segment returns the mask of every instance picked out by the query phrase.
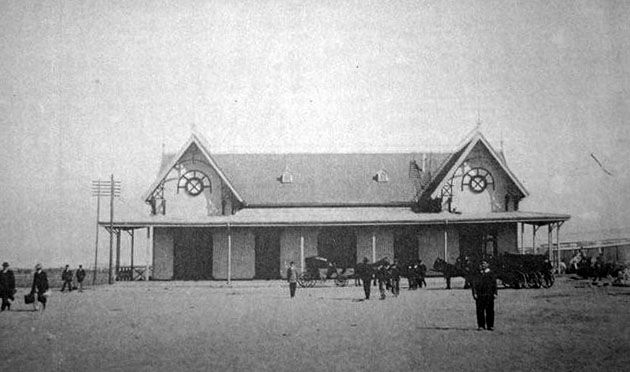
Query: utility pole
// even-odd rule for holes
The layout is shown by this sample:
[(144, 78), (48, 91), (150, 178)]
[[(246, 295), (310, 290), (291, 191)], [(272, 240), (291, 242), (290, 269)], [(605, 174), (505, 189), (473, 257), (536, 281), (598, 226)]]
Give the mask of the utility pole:
[(109, 226), (110, 240), (108, 284), (113, 284), (113, 274), (112, 270), (113, 252), (113, 235), (114, 231), (113, 228), (114, 206), (114, 197), (120, 197), (121, 185), (120, 181), (115, 181), (113, 174), (110, 177), (110, 181), (92, 181), (92, 189), (93, 193), (92, 195), (97, 197), (97, 229), (96, 234), (95, 263), (93, 281), (93, 285), (96, 280), (98, 248), (98, 225), (100, 214), (100, 196), (110, 196), (110, 221)]

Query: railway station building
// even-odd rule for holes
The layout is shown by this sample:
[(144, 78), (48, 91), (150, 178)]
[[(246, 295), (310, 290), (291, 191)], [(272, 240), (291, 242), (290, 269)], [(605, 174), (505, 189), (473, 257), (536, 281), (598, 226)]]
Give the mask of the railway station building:
[(546, 226), (550, 247), (554, 231), (558, 242), (561, 224), (569, 219), (569, 215), (520, 210), (519, 204), (529, 193), (508, 166), (502, 153), (495, 150), (479, 130), (475, 130), (452, 152), (370, 153), (353, 153), (237, 154), (215, 153), (200, 134), (192, 134), (176, 153), (163, 153), (158, 174), (143, 196), (146, 215), (117, 215), (113, 223), (101, 221), (101, 226), (110, 226), (120, 237), (120, 232), (147, 228), (151, 261), (151, 278), (155, 280), (196, 280), (275, 279), (282, 278), (290, 261), (303, 269), (305, 257), (320, 256), (334, 262), (340, 267), (352, 267), (366, 256), (372, 262), (385, 257), (403, 263), (420, 258), (429, 266), (439, 257), (452, 263), (461, 255), (500, 254), (504, 252), (518, 253), (523, 247), (522, 236), (526, 227), (532, 229), (534, 236), (539, 228)]

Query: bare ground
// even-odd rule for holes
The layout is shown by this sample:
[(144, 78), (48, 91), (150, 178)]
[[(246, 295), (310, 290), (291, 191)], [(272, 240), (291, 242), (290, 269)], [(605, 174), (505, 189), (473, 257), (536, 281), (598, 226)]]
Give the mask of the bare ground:
[(358, 287), (335, 288), (330, 286), (308, 289), (299, 288), (296, 299), (289, 299), (287, 285), (282, 282), (235, 282), (229, 287), (219, 282), (136, 282), (91, 288), (82, 293), (61, 293), (54, 290), (46, 312), (35, 312), (20, 300), (26, 289), (21, 290), (11, 312), (0, 312), (0, 369), (32, 371), (113, 370), (128, 371), (183, 370), (234, 371), (352, 371), (483, 370), (626, 371), (630, 369), (630, 288), (591, 286), (587, 282), (561, 278), (552, 289), (501, 290), (496, 304), (497, 318), (495, 331), (477, 331), (470, 291), (461, 289), (443, 290), (443, 279), (429, 280), (429, 288), (416, 291), (403, 290), (398, 298), (362, 300), (362, 289)]

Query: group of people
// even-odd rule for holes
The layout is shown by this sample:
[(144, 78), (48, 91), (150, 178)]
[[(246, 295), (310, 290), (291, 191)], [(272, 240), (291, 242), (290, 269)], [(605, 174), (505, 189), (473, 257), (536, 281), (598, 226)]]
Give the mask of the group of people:
[(390, 290), (395, 297), (399, 295), (400, 291), (400, 280), (401, 276), (407, 276), (409, 283), (409, 288), (411, 291), (426, 285), (425, 277), (427, 269), (420, 259), (409, 264), (404, 268), (401, 267), (396, 259), (390, 264), (389, 259), (385, 258), (371, 265), (367, 257), (365, 257), (362, 262), (358, 264), (355, 273), (356, 277), (363, 285), (366, 300), (369, 300), (371, 291), (371, 282), (378, 283), (379, 290), (381, 299), (386, 299), (386, 291)]
[[(25, 303), (33, 303), (35, 310), (39, 310), (39, 303), (45, 310), (50, 291), (47, 274), (42, 270), (42, 265), (38, 263), (35, 268), (31, 290), (25, 297)], [(11, 302), (15, 301), (16, 288), (15, 277), (13, 271), (9, 269), (9, 263), (5, 261), (2, 265), (2, 271), (0, 271), (0, 297), (2, 301), (1, 311), (11, 310)], [(73, 278), (76, 277), (79, 291), (83, 291), (83, 282), (87, 274), (80, 264), (75, 274), (74, 274), (67, 264), (62, 272), (62, 278), (63, 284), (61, 289), (62, 293), (67, 287), (69, 292), (74, 289), (73, 284)]]
[[(476, 305), (476, 314), (478, 330), (494, 330), (494, 302), (498, 295), (497, 276), (491, 268), (488, 259), (482, 259), (477, 271), (471, 277), (472, 296)], [(389, 289), (396, 298), (400, 292), (400, 279), (402, 272), (396, 259), (391, 263), (385, 258), (373, 264), (369, 264), (369, 260), (366, 256), (357, 266), (355, 275), (362, 283), (366, 301), (370, 298), (372, 282), (374, 279), (378, 284), (381, 300), (386, 299), (386, 293)], [(409, 280), (409, 289), (416, 289), (426, 285), (425, 277), (427, 268), (422, 264), (422, 260), (418, 260), (407, 266), (407, 272), (405, 273)], [(287, 271), (287, 279), (290, 290), (290, 297), (294, 299), (299, 272), (292, 261)]]
[[(70, 271), (69, 265), (66, 265), (62, 273), (62, 279), (63, 283), (61, 291), (63, 293), (67, 286), (69, 293), (74, 289), (73, 284), (73, 273), (71, 269)], [(80, 264), (79, 267), (75, 273), (78, 284), (76, 288), (81, 292), (83, 291), (83, 282), (87, 274)]]

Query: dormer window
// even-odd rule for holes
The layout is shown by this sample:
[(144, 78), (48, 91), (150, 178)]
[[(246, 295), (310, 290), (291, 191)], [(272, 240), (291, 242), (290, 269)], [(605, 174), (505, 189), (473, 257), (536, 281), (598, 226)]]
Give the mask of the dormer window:
[(374, 180), (379, 183), (389, 182), (389, 177), (387, 172), (384, 170), (382, 169), (378, 171), (374, 177)]
[(285, 170), (282, 174), (279, 179), (282, 184), (289, 184), (293, 182), (293, 176), (288, 169), (285, 169)]

